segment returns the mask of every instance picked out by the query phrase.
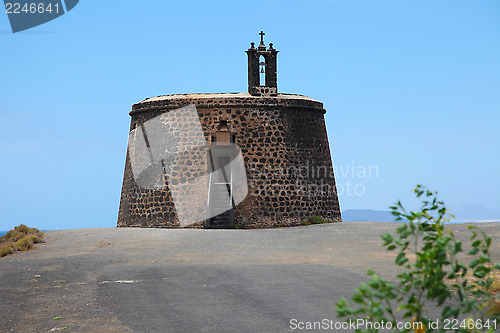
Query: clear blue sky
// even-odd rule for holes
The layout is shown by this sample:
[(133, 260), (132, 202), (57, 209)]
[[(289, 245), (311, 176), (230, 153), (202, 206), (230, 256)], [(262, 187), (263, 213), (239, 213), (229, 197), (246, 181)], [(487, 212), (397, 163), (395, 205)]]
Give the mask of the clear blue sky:
[[(51, 22), (24, 32), (11, 34), (6, 13), (0, 13), (0, 157), (0, 231), (22, 223), (44, 229), (114, 227), (116, 223), (127, 143), (131, 105), (147, 97), (174, 93), (247, 91), (246, 51), (261, 29), (266, 32), (266, 42), (273, 42), (278, 51), (278, 89), (283, 92), (304, 94), (323, 102), (333, 161), (337, 168), (337, 183), (345, 188), (340, 200), (342, 210), (362, 208), (385, 209), (397, 199), (408, 199), (413, 186), (420, 182), (438, 191), (450, 205), (476, 204), (499, 209), (500, 169), (500, 0), (411, 0), (203, 1), (81, 1), (72, 11)], [(370, 178), (352, 174), (352, 166), (358, 171), (371, 166), (378, 168)], [(347, 183), (358, 184), (358, 194), (348, 194)]]

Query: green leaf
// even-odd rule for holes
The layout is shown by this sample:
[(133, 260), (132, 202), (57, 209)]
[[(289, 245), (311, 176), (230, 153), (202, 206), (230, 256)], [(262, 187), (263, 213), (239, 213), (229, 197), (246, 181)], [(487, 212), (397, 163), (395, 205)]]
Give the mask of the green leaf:
[(479, 260), (478, 259), (474, 259), (474, 261), (473, 259), (469, 266), (470, 268), (474, 268), (479, 264)]
[(444, 318), (454, 317), (455, 319), (458, 315), (460, 311), (458, 308), (452, 307), (448, 307), (448, 306), (445, 308), (446, 312), (444, 310), (442, 316)]
[(487, 269), (483, 266), (479, 266), (475, 271), (474, 269), (473, 275), (479, 278), (483, 278), (488, 272), (489, 274), (489, 270)]
[(400, 266), (404, 264), (404, 263), (408, 261), (409, 260), (405, 257), (405, 253), (404, 252), (400, 252), (396, 258), (395, 261), (396, 264)]
[(443, 302), (448, 298), (448, 294), (446, 293), (441, 293), (438, 297), (438, 306), (442, 305)]
[(365, 303), (364, 298), (359, 294), (355, 294), (352, 298), (352, 300), (356, 303), (361, 304)]
[(479, 248), (475, 247), (471, 249), (468, 253), (470, 255), (474, 255), (478, 253), (479, 252)]
[(384, 245), (384, 246), (393, 242), (393, 236), (391, 234), (387, 233), (382, 235), (381, 234), (381, 238), (386, 242)]

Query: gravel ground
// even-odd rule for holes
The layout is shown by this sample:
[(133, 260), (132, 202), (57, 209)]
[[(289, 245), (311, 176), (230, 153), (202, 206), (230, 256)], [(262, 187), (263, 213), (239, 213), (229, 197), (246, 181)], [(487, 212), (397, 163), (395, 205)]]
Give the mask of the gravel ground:
[[(46, 233), (46, 242), (33, 251), (18, 253), (0, 259), (0, 332), (42, 332), (63, 330), (71, 332), (299, 332), (290, 328), (290, 320), (309, 321), (336, 320), (335, 303), (343, 296), (349, 296), (360, 283), (367, 280), (365, 273), (369, 267), (391, 280), (398, 272), (393, 264), (395, 255), (382, 249), (380, 234), (394, 230), (399, 223), (346, 222), (333, 224), (281, 229), (249, 230), (149, 229), (129, 228), (110, 228), (51, 231)], [(500, 261), (500, 224), (482, 222), (479, 226), (493, 238), (492, 254), (496, 262)], [(470, 234), (465, 224), (449, 225), (459, 239), (467, 240)]]

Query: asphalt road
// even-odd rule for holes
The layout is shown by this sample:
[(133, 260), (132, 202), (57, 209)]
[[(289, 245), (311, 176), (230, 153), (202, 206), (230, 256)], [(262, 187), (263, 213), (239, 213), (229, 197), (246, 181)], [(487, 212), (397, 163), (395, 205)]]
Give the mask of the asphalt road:
[[(291, 325), (291, 320), (308, 322), (326, 319), (336, 321), (335, 303), (343, 296), (350, 296), (360, 283), (368, 280), (365, 273), (369, 267), (391, 280), (399, 272), (393, 264), (396, 255), (384, 250), (379, 235), (387, 231), (393, 231), (398, 224), (391, 223), (348, 222), (342, 223), (282, 229), (241, 230), (151, 229), (126, 228), (86, 229), (51, 231), (46, 233), (46, 242), (35, 250), (0, 258), (0, 332), (42, 332), (63, 330), (67, 332), (300, 332)], [(500, 262), (500, 224), (479, 224), (493, 239), (492, 253), (495, 260)], [(466, 240), (470, 234), (466, 225), (449, 225), (459, 238)]]

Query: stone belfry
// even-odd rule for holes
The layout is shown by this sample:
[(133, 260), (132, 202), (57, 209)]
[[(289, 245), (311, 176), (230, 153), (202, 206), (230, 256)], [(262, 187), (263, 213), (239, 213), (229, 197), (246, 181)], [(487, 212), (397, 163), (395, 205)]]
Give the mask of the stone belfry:
[[(255, 43), (252, 42), (250, 48), (246, 52), (248, 56), (248, 92), (254, 96), (277, 96), (277, 57), (278, 51), (273, 48), (273, 43), (270, 43), (268, 49), (264, 43), (264, 37), (265, 33), (261, 30), (260, 34), (261, 38), (258, 48), (255, 48)], [(264, 73), (264, 82), (260, 82), (261, 73)]]
[(277, 51), (271, 43), (267, 47), (264, 42), (264, 32), (260, 31), (260, 45), (253, 43), (246, 52), (248, 59), (248, 93), (196, 93), (165, 95), (148, 98), (132, 106), (128, 145), (117, 227), (156, 227), (261, 228), (304, 225), (309, 216), (316, 215), (328, 220), (340, 221), (341, 217), (329, 144), (325, 123), (323, 103), (299, 94), (277, 93)]

